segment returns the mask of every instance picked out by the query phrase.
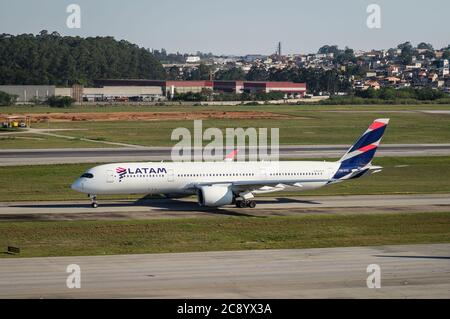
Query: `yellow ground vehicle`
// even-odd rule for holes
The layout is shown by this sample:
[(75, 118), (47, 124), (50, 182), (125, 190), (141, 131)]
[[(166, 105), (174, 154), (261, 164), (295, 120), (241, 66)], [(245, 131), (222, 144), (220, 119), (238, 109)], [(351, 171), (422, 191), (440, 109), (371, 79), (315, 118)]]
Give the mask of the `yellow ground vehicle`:
[(4, 128), (23, 128), (30, 127), (31, 125), (31, 117), (29, 116), (4, 116), (0, 115), (0, 119), (1, 127)]

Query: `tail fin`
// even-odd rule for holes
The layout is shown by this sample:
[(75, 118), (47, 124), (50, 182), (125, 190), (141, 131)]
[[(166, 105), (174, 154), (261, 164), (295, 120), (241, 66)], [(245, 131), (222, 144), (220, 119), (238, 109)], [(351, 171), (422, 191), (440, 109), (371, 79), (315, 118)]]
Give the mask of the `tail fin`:
[(357, 141), (346, 153), (339, 161), (341, 164), (341, 168), (350, 169), (358, 169), (362, 168), (371, 163), (371, 162), (380, 143), (385, 130), (390, 119), (376, 119), (369, 127), (366, 131)]

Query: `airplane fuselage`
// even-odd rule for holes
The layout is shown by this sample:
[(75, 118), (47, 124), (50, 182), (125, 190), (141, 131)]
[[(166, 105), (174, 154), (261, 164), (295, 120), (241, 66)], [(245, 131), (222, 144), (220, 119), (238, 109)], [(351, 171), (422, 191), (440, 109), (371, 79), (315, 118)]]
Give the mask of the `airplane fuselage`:
[[(186, 162), (182, 163), (166, 162), (152, 162), (107, 164), (94, 167), (85, 172), (85, 177), (81, 177), (73, 183), (72, 189), (89, 194), (163, 194), (167, 193), (176, 194), (194, 194), (197, 185), (216, 184), (237, 184), (241, 182), (268, 185), (281, 184), (276, 190), (282, 190), (287, 189), (308, 190), (321, 187), (329, 183), (339, 167), (339, 163), (335, 162), (301, 161), (288, 161), (284, 162)], [(271, 189), (267, 187), (266, 192)]]

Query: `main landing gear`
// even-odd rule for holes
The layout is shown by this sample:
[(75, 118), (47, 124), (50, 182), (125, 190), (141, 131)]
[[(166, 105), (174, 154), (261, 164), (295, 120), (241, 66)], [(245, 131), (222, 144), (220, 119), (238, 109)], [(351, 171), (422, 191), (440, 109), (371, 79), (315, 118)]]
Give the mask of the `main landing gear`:
[(91, 207), (93, 208), (97, 208), (98, 206), (96, 195), (93, 195), (89, 194), (88, 196), (91, 200)]
[(240, 200), (236, 199), (235, 205), (237, 206), (235, 207), (242, 208), (248, 207), (251, 208), (255, 208), (256, 204), (257, 203), (253, 200), (246, 200), (244, 199)]

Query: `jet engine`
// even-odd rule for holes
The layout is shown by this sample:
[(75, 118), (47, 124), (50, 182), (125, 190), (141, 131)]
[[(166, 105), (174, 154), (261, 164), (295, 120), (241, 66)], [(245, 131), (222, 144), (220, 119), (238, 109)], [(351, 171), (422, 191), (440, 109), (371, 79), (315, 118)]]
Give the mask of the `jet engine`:
[(233, 202), (233, 192), (229, 186), (215, 185), (210, 186), (203, 186), (199, 188), (198, 193), (198, 201), (199, 205), (204, 206), (211, 207), (215, 207), (232, 204)]

